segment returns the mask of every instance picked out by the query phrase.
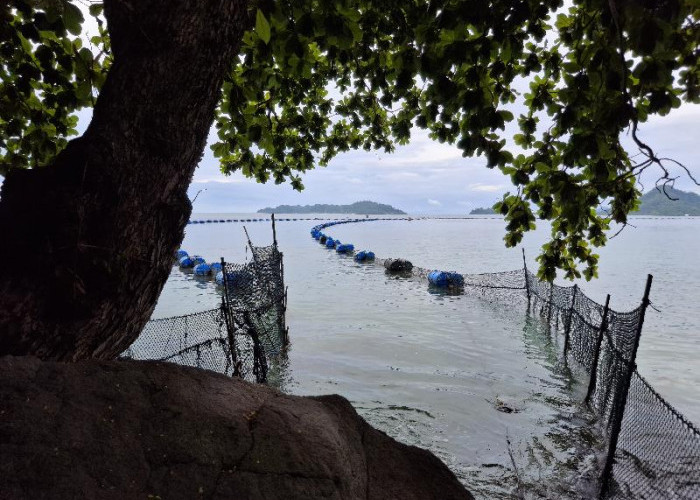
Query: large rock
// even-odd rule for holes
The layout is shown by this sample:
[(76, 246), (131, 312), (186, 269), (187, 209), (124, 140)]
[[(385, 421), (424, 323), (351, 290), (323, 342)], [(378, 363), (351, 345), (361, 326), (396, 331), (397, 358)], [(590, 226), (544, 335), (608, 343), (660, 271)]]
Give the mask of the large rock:
[(367, 424), (344, 398), (337, 396), (295, 397), (210, 372), (166, 363), (123, 361), (64, 364), (7, 356), (0, 359), (0, 499), (93, 498), (105, 499), (155, 498), (306, 499), (323, 498), (346, 499), (472, 499), (444, 464), (428, 451), (398, 443)]

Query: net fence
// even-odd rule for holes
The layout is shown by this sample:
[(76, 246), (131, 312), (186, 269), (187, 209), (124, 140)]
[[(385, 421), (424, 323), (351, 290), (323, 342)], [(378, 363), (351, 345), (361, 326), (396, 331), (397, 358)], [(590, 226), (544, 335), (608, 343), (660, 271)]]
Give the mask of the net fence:
[[(234, 366), (241, 365), (246, 373), (252, 373), (259, 382), (266, 381), (271, 367), (270, 362), (281, 355), (286, 344), (288, 335), (284, 320), (286, 308), (286, 292), (283, 280), (283, 268), (282, 255), (275, 246), (257, 247), (251, 245), (253, 260), (245, 265), (225, 263), (223, 276), (224, 312), (225, 321), (235, 333), (233, 337), (232, 360)], [(253, 365), (249, 363), (248, 356), (252, 351)]]
[(527, 283), (526, 291), (531, 295), (532, 307), (553, 330), (565, 337), (564, 348), (565, 359), (570, 358), (587, 371), (590, 377), (586, 401), (599, 417), (602, 430), (608, 436), (609, 447), (601, 481), (601, 498), (658, 499), (700, 499), (700, 431), (657, 393), (636, 369), (635, 357), (644, 318), (646, 300), (637, 308), (628, 312), (616, 312), (582, 294), (577, 286), (565, 287), (539, 281), (534, 275), (525, 271)]
[(233, 366), (229, 352), (228, 335), (222, 310), (218, 308), (188, 315), (152, 320), (147, 323), (141, 334), (133, 344), (123, 353), (122, 357), (134, 359), (166, 361), (210, 370), (232, 376)]
[(253, 261), (246, 264), (223, 263), (221, 276), (222, 296), (222, 307), (187, 315), (149, 321), (136, 341), (121, 356), (125, 358), (164, 361), (201, 368), (259, 383), (267, 382), (270, 375), (276, 373), (276, 365), (282, 360), (288, 336), (285, 324), (286, 294), (283, 278), (282, 255), (275, 245), (264, 247), (250, 246), (253, 254)]

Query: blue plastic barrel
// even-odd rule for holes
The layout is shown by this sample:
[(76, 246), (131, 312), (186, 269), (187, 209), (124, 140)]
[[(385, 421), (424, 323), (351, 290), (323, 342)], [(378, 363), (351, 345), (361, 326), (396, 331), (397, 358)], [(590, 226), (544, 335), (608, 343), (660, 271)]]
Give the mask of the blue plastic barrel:
[(200, 276), (207, 276), (211, 274), (212, 270), (212, 269), (209, 265), (205, 263), (202, 263), (195, 266), (194, 271), (195, 275)]
[(458, 287), (463, 286), (464, 282), (464, 278), (460, 273), (452, 272), (436, 271), (429, 272), (428, 279), (430, 284), (434, 286), (441, 287)]
[(360, 262), (372, 261), (375, 259), (375, 255), (373, 252), (369, 251), (359, 251), (355, 256), (355, 261)]
[(179, 259), (179, 266), (183, 268), (190, 268), (194, 266), (194, 262), (193, 259), (188, 256), (186, 256)]

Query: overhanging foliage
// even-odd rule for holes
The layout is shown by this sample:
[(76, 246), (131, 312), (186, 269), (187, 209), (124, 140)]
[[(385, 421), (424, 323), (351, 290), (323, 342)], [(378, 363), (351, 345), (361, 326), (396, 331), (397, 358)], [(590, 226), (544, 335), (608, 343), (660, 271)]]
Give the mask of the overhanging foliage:
[[(396, 144), (408, 143), (413, 126), (428, 130), (432, 139), (456, 145), (465, 156), (482, 155), (489, 168), (498, 168), (511, 179), (516, 189), (495, 206), (507, 221), (506, 245), (516, 246), (538, 217), (552, 222), (552, 235), (539, 257), (541, 278), (552, 279), (559, 267), (569, 278), (596, 275), (598, 257), (592, 249), (605, 243), (610, 222), (626, 223), (627, 214), (638, 205), (637, 174), (655, 165), (664, 183), (674, 179), (668, 168), (678, 165), (660, 158), (636, 137), (637, 126), (651, 115), (664, 114), (686, 102), (700, 102), (700, 68), (698, 62), (700, 9), (690, 0), (582, 0), (565, 9), (561, 1), (398, 0), (262, 1), (249, 10), (250, 28), (225, 83), (216, 118), (218, 140), (212, 147), (225, 173), (237, 171), (261, 181), (290, 182), (295, 189), (303, 189), (300, 174), (353, 148), (392, 150)], [(45, 165), (66, 143), (75, 126), (74, 111), (90, 105), (110, 65), (108, 36), (101, 28), (91, 51), (77, 38), (83, 17), (73, 4), (60, 0), (37, 2), (14, 0), (0, 12), (3, 17), (0, 46), (3, 57), (0, 115), (0, 169)], [(642, 161), (634, 162), (619, 140), (629, 128), (642, 153)], [(508, 122), (517, 123), (518, 133), (509, 138), (505, 132)], [(603, 201), (611, 208), (609, 216), (595, 213)], [(529, 81), (529, 91), (520, 97), (517, 87)], [(100, 5), (93, 5), (89, 11), (99, 18)]]

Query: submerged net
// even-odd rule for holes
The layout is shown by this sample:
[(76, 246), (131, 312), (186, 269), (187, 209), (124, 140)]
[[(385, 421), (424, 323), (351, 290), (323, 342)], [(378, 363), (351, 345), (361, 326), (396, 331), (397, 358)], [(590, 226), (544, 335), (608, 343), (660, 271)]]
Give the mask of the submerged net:
[(220, 308), (188, 315), (149, 321), (139, 337), (121, 356), (134, 359), (167, 361), (205, 369), (259, 383), (266, 382), (270, 371), (279, 360), (287, 343), (287, 332), (285, 324), (286, 296), (283, 279), (282, 255), (274, 245), (269, 247), (255, 247), (251, 246), (254, 258), (252, 262), (245, 265), (225, 263), (223, 267), (223, 300)]

